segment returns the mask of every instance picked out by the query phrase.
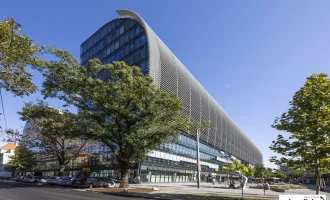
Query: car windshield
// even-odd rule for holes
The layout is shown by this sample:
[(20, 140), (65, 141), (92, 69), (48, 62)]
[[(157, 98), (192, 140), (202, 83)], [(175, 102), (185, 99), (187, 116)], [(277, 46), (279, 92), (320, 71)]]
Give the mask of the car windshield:
[(70, 177), (61, 177), (62, 180), (70, 180), (72, 178)]

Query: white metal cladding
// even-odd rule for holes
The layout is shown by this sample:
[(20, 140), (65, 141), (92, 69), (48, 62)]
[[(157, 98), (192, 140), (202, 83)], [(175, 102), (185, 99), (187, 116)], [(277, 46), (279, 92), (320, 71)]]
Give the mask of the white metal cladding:
[(130, 18), (139, 22), (146, 32), (148, 42), (149, 56), (149, 74), (153, 79), (156, 86), (169, 93), (177, 96), (183, 101), (184, 107), (181, 113), (186, 116), (192, 121), (197, 122), (201, 122), (209, 119), (211, 122), (212, 129), (202, 132), (200, 139), (205, 142), (222, 150), (240, 159), (252, 164), (262, 163), (263, 159), (260, 151), (238, 127), (235, 123), (221, 107), (176, 57), (139, 15), (132, 11), (128, 10), (118, 10), (117, 13), (123, 18)]

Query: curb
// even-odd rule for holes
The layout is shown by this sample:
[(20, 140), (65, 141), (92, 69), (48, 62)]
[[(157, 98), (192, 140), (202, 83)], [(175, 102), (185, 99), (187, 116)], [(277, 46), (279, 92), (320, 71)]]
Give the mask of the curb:
[[(143, 192), (142, 195), (131, 194), (123, 193), (106, 193), (102, 192), (88, 191), (91, 192), (97, 193), (105, 195), (122, 196), (129, 197), (135, 197), (147, 199), (152, 199), (167, 200), (175, 200), (171, 198), (156, 197), (152, 197), (143, 195)], [(183, 199), (174, 199), (177, 200), (185, 200)]]

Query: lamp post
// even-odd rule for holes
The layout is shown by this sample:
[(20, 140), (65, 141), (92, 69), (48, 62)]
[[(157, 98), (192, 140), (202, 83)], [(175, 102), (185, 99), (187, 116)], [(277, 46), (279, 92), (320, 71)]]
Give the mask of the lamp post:
[(196, 165), (197, 171), (197, 188), (200, 188), (200, 169), (201, 171), (200, 167), (201, 169), (200, 164), (200, 158), (199, 145), (199, 141), (200, 133), (198, 128), (197, 131), (197, 140), (196, 144), (197, 156), (197, 167)]

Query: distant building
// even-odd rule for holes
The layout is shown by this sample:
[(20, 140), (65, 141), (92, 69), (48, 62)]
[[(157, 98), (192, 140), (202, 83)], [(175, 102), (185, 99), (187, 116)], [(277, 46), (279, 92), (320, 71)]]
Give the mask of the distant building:
[(15, 150), (17, 146), (18, 145), (16, 145), (12, 143), (8, 143), (8, 144), (2, 147), (1, 146), (0, 153), (0, 171), (9, 171), (7, 166), (9, 161), (10, 161), (10, 156), (14, 155)]
[(280, 166), (279, 164), (279, 169), (284, 172), (287, 172), (288, 171), (288, 167), (287, 164), (281, 164)]

